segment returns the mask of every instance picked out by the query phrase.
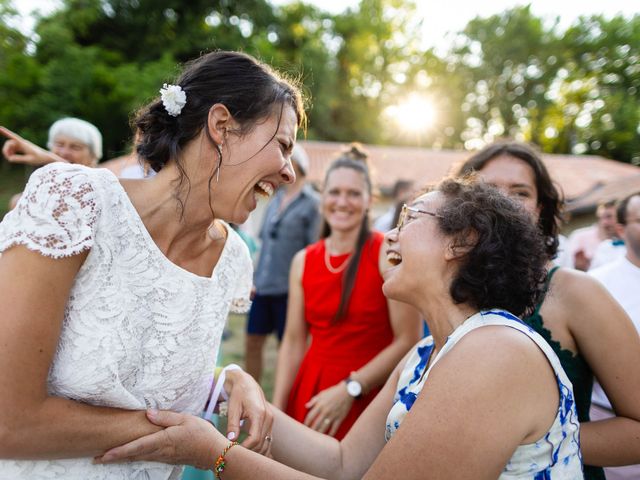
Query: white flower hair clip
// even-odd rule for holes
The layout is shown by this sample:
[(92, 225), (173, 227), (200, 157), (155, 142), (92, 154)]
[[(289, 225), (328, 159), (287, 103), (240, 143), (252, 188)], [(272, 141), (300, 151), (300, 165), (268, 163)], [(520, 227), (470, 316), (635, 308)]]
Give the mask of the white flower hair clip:
[(165, 83), (161, 89), (160, 88), (161, 99), (164, 106), (169, 115), (176, 117), (180, 114), (182, 109), (186, 103), (186, 94), (179, 85), (169, 85)]

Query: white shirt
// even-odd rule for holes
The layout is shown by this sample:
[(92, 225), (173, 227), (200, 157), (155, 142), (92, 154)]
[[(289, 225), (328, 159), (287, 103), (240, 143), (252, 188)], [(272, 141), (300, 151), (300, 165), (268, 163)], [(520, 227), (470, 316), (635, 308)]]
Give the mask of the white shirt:
[(560, 233), (558, 236), (558, 246), (556, 254), (553, 260), (554, 265), (567, 268), (573, 268), (573, 259), (570, 254), (568, 250), (568, 238)]
[[(618, 303), (622, 306), (633, 322), (638, 332), (640, 332), (640, 267), (633, 264), (625, 256), (598, 268), (587, 272), (601, 282)], [(597, 382), (594, 382), (594, 386), (592, 398), (592, 402), (599, 406), (611, 409), (611, 405), (602, 388)]]
[(626, 247), (623, 241), (616, 239), (607, 239), (599, 243), (590, 264), (589, 271), (594, 270), (626, 255)]

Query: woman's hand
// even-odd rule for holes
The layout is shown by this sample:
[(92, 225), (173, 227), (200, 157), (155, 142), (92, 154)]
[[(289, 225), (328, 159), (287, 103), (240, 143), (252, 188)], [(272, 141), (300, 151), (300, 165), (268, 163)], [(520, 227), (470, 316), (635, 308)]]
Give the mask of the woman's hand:
[(310, 399), (305, 406), (310, 409), (305, 419), (304, 424), (321, 433), (326, 433), (333, 437), (351, 408), (354, 399), (348, 393), (344, 382), (341, 382), (320, 392)]
[[(250, 374), (239, 369), (226, 371), (224, 387), (229, 396), (228, 405), (227, 438), (231, 440), (237, 440), (240, 432), (240, 426), (241, 418), (248, 422), (248, 437), (242, 442), (242, 446), (266, 455), (270, 447), (273, 418), (273, 414), (261, 388)], [(244, 427), (245, 431), (247, 427), (245, 423)]]
[(8, 139), (3, 145), (2, 152), (5, 158), (12, 163), (20, 163), (33, 166), (39, 166), (58, 161), (69, 163), (66, 160), (50, 152), (23, 138), (5, 127), (0, 126), (0, 134), (4, 136)]
[(109, 450), (102, 455), (94, 459), (94, 463), (101, 464), (137, 461), (150, 461), (183, 465), (191, 465), (204, 470), (212, 469), (215, 463), (216, 452), (221, 451), (228, 442), (209, 422), (195, 416), (167, 411), (147, 410), (147, 418), (154, 424), (165, 428), (158, 432), (144, 436), (121, 446)]

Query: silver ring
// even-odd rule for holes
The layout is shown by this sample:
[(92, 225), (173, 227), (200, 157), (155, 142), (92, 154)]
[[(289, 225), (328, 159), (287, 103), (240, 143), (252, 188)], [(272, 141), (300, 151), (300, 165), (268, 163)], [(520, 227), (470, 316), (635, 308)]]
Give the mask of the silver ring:
[(324, 424), (328, 424), (332, 422), (331, 421), (329, 418), (324, 418), (323, 422)]
[(265, 439), (267, 442), (271, 442), (272, 441), (272, 437), (271, 435), (267, 435), (266, 434)]

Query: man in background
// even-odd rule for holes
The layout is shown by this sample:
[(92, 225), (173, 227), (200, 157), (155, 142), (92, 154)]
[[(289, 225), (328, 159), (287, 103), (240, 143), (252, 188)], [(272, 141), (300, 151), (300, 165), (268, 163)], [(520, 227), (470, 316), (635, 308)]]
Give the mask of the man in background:
[(318, 236), (320, 216), (318, 195), (306, 181), (309, 165), (308, 157), (300, 145), (295, 145), (291, 159), (296, 175), (296, 182), (282, 186), (268, 205), (260, 233), (261, 247), (254, 277), (255, 294), (249, 314), (245, 347), (245, 369), (260, 383), (263, 366), (263, 347), (268, 335), (275, 332), (280, 342), (284, 332), (287, 307), (290, 265), (293, 257), (297, 252), (316, 240)]
[(374, 222), (374, 229), (383, 232), (389, 231), (396, 226), (402, 205), (410, 199), (414, 192), (413, 182), (406, 180), (397, 180), (394, 185), (392, 191), (393, 203), (385, 213)]
[(599, 204), (596, 211), (597, 222), (593, 225), (575, 230), (569, 237), (568, 242), (568, 251), (573, 262), (573, 267), (579, 270), (585, 271), (589, 270), (591, 261), (600, 243), (615, 236), (616, 214), (616, 204), (614, 199), (606, 202)]
[[(623, 308), (632, 320), (637, 331), (640, 333), (640, 191), (621, 201), (617, 208), (617, 235), (624, 240), (626, 247), (626, 255), (588, 273), (594, 277), (602, 283), (609, 292)], [(615, 416), (611, 405), (601, 386), (594, 381), (590, 418), (593, 421), (609, 418)], [(605, 468), (605, 473), (608, 480), (640, 479), (640, 464), (631, 466)]]

